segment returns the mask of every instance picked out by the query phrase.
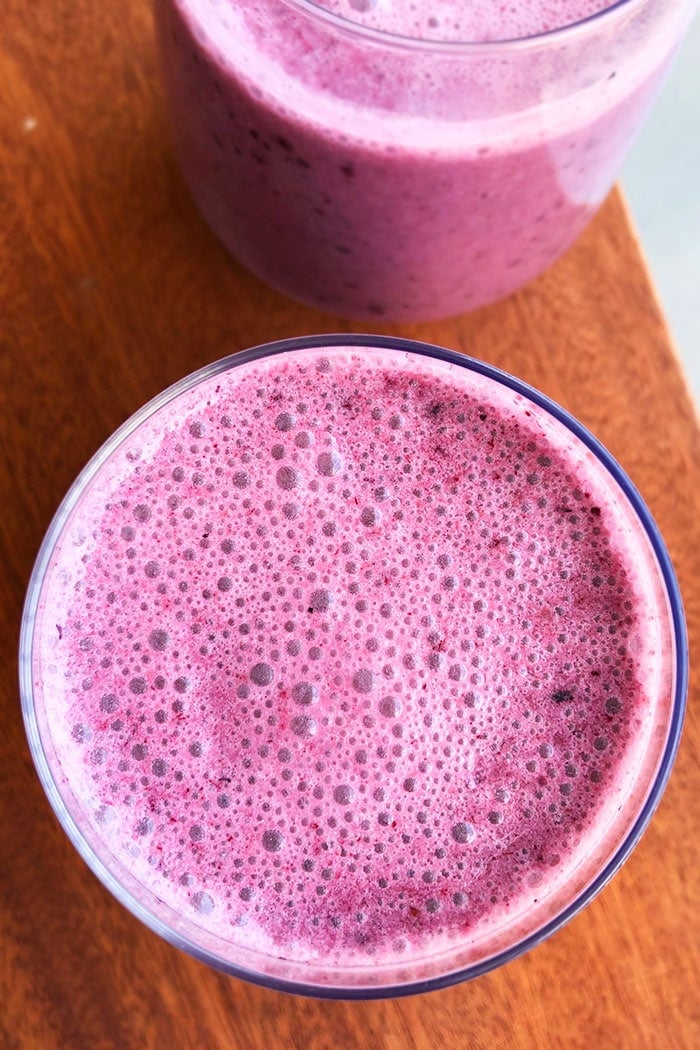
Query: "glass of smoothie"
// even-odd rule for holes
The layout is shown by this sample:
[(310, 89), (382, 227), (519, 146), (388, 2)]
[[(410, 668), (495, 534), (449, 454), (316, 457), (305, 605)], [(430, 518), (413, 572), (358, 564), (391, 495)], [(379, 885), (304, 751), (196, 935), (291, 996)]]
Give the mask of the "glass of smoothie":
[(695, 0), (523, 0), (512, 3), (456, 0), (419, 4), (401, 0), (270, 0), (155, 0), (156, 23), (175, 145), (184, 175), (199, 210), (226, 247), (245, 265), (270, 284), (311, 305), (343, 315), (372, 319), (421, 320), (459, 313), (507, 295), (547, 268), (575, 239), (603, 200), (658, 90), (696, 5)]
[(580, 424), (546, 397), (490, 366), (447, 350), (399, 339), (345, 335), (312, 337), (262, 346), (219, 361), (172, 386), (126, 422), (86, 466), (60, 507), (38, 556), (23, 618), (20, 659), (23, 711), (36, 768), (58, 819), (89, 866), (121, 902), (158, 934), (217, 968), (269, 986), (318, 996), (363, 998), (423, 991), (479, 975), (530, 948), (566, 922), (598, 892), (632, 849), (660, 799), (677, 747), (685, 702), (687, 654), (681, 601), (665, 547), (644, 503), (616, 462)]

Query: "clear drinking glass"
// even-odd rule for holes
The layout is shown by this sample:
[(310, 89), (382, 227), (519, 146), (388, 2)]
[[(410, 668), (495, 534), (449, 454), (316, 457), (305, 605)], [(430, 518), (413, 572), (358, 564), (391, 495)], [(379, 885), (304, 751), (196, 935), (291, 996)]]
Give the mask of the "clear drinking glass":
[[(430, 19), (414, 32), (430, 39), (418, 39), (379, 29), (386, 7), (363, 0), (321, 4), (303, 0), (263, 0), (238, 5), (229, 0), (155, 0), (156, 21), (174, 140), (184, 176), (201, 213), (229, 251), (266, 282), (315, 307), (365, 319), (419, 320), (454, 315), (507, 295), (544, 270), (574, 241), (602, 201), (658, 90), (695, 7), (695, 0), (622, 0), (575, 24), (529, 37), (479, 43), (441, 38), (442, 24), (432, 29)], [(576, 10), (594, 10), (601, 4), (583, 2)]]
[[(23, 617), (20, 648), (20, 679), (23, 710), (31, 751), (42, 783), (59, 821), (86, 863), (122, 904), (160, 936), (202, 960), (229, 973), (271, 987), (320, 997), (369, 998), (421, 992), (474, 977), (510, 960), (547, 937), (580, 910), (598, 893), (632, 850), (659, 801), (671, 769), (680, 736), (687, 683), (687, 648), (681, 599), (666, 549), (646, 506), (624, 472), (597, 440), (564, 410), (527, 385), (489, 365), (438, 347), (405, 340), (370, 336), (326, 335), (268, 344), (217, 362), (178, 382), (140, 410), (112, 436), (81, 473), (58, 510), (39, 553), (30, 583)], [(157, 548), (162, 541), (185, 547), (187, 542), (168, 539), (177, 512), (188, 519), (195, 515), (198, 501), (193, 497), (191, 511), (176, 495), (182, 477), (171, 471), (172, 463), (152, 459), (143, 452), (155, 434), (160, 441), (180, 425), (189, 429), (184, 444), (192, 455), (200, 455), (198, 443), (224, 440), (210, 425), (190, 424), (192, 403), (209, 406), (215, 419), (219, 389), (229, 375), (235, 380), (236, 374), (252, 376), (264, 396), (271, 365), (292, 363), (305, 353), (309, 371), (328, 376), (340, 355), (356, 353), (356, 360), (382, 357), (391, 364), (391, 375), (400, 382), (402, 374), (430, 376), (430, 368), (450, 377), (451, 387), (459, 392), (464, 387), (464, 398), (485, 397), (476, 424), (486, 417), (489, 404), (503, 405), (520, 419), (537, 420), (538, 433), (551, 435), (576, 473), (584, 464), (584, 475), (604, 492), (603, 521), (609, 509), (622, 528), (645, 594), (649, 595), (656, 619), (652, 630), (660, 655), (653, 659), (653, 673), (644, 686), (652, 700), (644, 732), (632, 749), (635, 756), (622, 780), (619, 793), (596, 821), (580, 856), (552, 876), (538, 876), (530, 881), (533, 897), (493, 926), (486, 925), (483, 937), (466, 928), (447, 943), (438, 939), (438, 948), (418, 948), (383, 963), (372, 955), (339, 962), (292, 952), (287, 944), (280, 952), (237, 940), (236, 927), (221, 927), (213, 901), (216, 876), (201, 885), (191, 874), (159, 870), (158, 857), (169, 834), (168, 819), (177, 820), (177, 813), (163, 814), (179, 791), (177, 775), (170, 786), (160, 778), (164, 772), (151, 763), (160, 734), (166, 732), (174, 717), (183, 719), (193, 742), (188, 753), (198, 768), (198, 790), (207, 791), (208, 779), (218, 775), (222, 766), (216, 751), (202, 751), (197, 741), (196, 689), (184, 710), (185, 680), (175, 679), (174, 689), (166, 675), (147, 685), (156, 672), (153, 663), (167, 647), (167, 636), (158, 617), (168, 616), (167, 605), (178, 593), (175, 568), (169, 584), (164, 569), (149, 561), (150, 550), (140, 550), (137, 522), (147, 522), (149, 510), (140, 503), (128, 510), (125, 528), (115, 529), (105, 520), (94, 518), (94, 506), (108, 507), (115, 498), (123, 500), (130, 490), (115, 487), (115, 480), (132, 471), (145, 487), (159, 477), (169, 495), (167, 506), (172, 509), (173, 521), (166, 521), (168, 511), (154, 510), (153, 522), (163, 516), (152, 541)], [(142, 745), (128, 749), (115, 777), (134, 776), (125, 798), (121, 789), (100, 778), (100, 769), (106, 761), (117, 763), (102, 750), (100, 734), (123, 731), (122, 717), (136, 717), (123, 707), (144, 708), (143, 724), (150, 721), (152, 703), (164, 709), (155, 713), (148, 764), (141, 764), (146, 752)], [(67, 705), (82, 704), (93, 684), (81, 667), (90, 665), (96, 644), (102, 656), (93, 673), (120, 659), (142, 660), (144, 678), (123, 678), (124, 701), (111, 694), (102, 697), (92, 716), (74, 725)], [(100, 572), (90, 578), (88, 597), (96, 608), (117, 610), (113, 628), (86, 624), (85, 636), (76, 641), (75, 628), (68, 625), (68, 616), (56, 611), (55, 595), (63, 589), (80, 595), (82, 566), (96, 548), (101, 553)], [(230, 497), (236, 485), (246, 485), (247, 507), (253, 507), (256, 485), (237, 473), (232, 460), (230, 481), (216, 480), (225, 475), (231, 442), (216, 461), (222, 466), (219, 472), (201, 468), (201, 476), (192, 479), (202, 503)], [(284, 413), (275, 423), (279, 441), (287, 440), (293, 452), (284, 457), (275, 444), (270, 462), (272, 474), (295, 455), (301, 459), (313, 444), (325, 440), (323, 426), (305, 429), (303, 438), (294, 441), (292, 416)], [(118, 613), (121, 590), (129, 578), (135, 580), (131, 602), (158, 593), (165, 604), (158, 613), (140, 613), (134, 604), (134, 615)], [(235, 545), (210, 544), (218, 525), (214, 516), (205, 529), (201, 558), (228, 558)], [(441, 856), (468, 846), (468, 828), (463, 824), (448, 830)], [(140, 783), (145, 791), (160, 791), (159, 784), (165, 784), (165, 794), (146, 817), (132, 804), (139, 803)], [(227, 848), (209, 855), (213, 870), (224, 862), (227, 880), (236, 869), (238, 853)], [(249, 424), (238, 417), (235, 400), (220, 424), (234, 438)], [(211, 621), (204, 619), (192, 652), (206, 652), (206, 645), (216, 646)], [(183, 852), (188, 857), (207, 835), (206, 821), (189, 840), (183, 828)], [(397, 630), (405, 614), (416, 607), (416, 596), (401, 607), (387, 613), (393, 619), (381, 621)], [(319, 558), (320, 530), (315, 541), (318, 573), (335, 572), (335, 563), (346, 561), (340, 551), (324, 569)], [(140, 567), (137, 575), (126, 575), (120, 583), (114, 559), (119, 550), (122, 563)], [(229, 626), (233, 639), (225, 644), (236, 647), (238, 614), (231, 597)], [(234, 593), (232, 581), (226, 576), (219, 583), (217, 602)], [(378, 550), (395, 551), (397, 542), (389, 527)], [(221, 811), (212, 803), (208, 818), (220, 826), (222, 813), (234, 813), (234, 809)], [(293, 786), (294, 759), (291, 751), (283, 757), (293, 771), (281, 779)], [(333, 482), (332, 456), (328, 455), (329, 468), (320, 470), (321, 480), (330, 477), (329, 492)], [(501, 470), (518, 461), (518, 447), (509, 451)], [(405, 423), (392, 415), (387, 434), (395, 434)], [(61, 647), (73, 633), (71, 654), (61, 656)], [(203, 594), (201, 580), (193, 592), (194, 609)], [(257, 531), (246, 543), (261, 543), (265, 532)], [(558, 692), (553, 699), (566, 705), (572, 696)], [(253, 681), (264, 687), (270, 675), (253, 675)], [(198, 555), (184, 550), (181, 555), (189, 565)], [(226, 718), (232, 727), (236, 710), (237, 699)], [(73, 617), (81, 618), (82, 599), (77, 600)], [(431, 412), (431, 425), (438, 426), (439, 409)], [(423, 819), (419, 814), (416, 837), (420, 843)], [(449, 672), (448, 689), (461, 676)], [(229, 769), (229, 778), (244, 775), (241, 769)], [(572, 517), (572, 531), (575, 526), (572, 507), (559, 509)], [(520, 538), (524, 558), (528, 540), (524, 533)], [(224, 571), (212, 560), (214, 578)], [(365, 801), (367, 816), (374, 813), (368, 796)], [(606, 709), (614, 712), (619, 701), (612, 699)], [(407, 511), (406, 496), (396, 520)], [(281, 514), (291, 522), (299, 511)], [(276, 842), (265, 844), (274, 858)], [(455, 542), (460, 542), (460, 526), (455, 525)], [(223, 666), (213, 654), (210, 666)], [(589, 514), (600, 515), (600, 508), (594, 505)], [(162, 552), (154, 549), (153, 556), (163, 561)], [(514, 550), (513, 565), (517, 566), (520, 555)], [(412, 702), (410, 695), (404, 694), (404, 706)], [(187, 421), (178, 425), (178, 410)], [(463, 521), (462, 507), (454, 520)], [(139, 625), (138, 616), (145, 616), (145, 626)], [(435, 450), (436, 457), (444, 456), (444, 449)], [(546, 457), (541, 457), (543, 471), (547, 466)], [(304, 756), (304, 746), (293, 753)], [(176, 618), (176, 600), (170, 614)], [(327, 603), (318, 602), (316, 607), (324, 609)], [(541, 572), (548, 572), (545, 558)], [(387, 567), (379, 575), (392, 574)], [(456, 775), (465, 775), (461, 765)], [(276, 513), (270, 505), (265, 513)], [(364, 519), (360, 529), (371, 523)], [(424, 666), (438, 667), (439, 661)], [(470, 702), (466, 693), (466, 714)], [(139, 781), (140, 772), (149, 774)], [(181, 862), (187, 872), (187, 859)], [(346, 540), (359, 539), (348, 534)]]

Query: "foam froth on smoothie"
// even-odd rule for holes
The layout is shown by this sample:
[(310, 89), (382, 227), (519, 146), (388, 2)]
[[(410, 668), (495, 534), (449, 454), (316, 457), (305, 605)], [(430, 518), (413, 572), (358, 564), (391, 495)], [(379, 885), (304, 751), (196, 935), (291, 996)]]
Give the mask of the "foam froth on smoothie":
[(41, 599), (34, 655), (35, 687), (62, 773), (92, 836), (158, 899), (219, 936), (284, 957), (324, 960), (331, 966), (390, 962), (486, 935), (513, 920), (573, 876), (607, 832), (644, 759), (658, 705), (668, 702), (666, 623), (648, 548), (623, 497), (580, 441), (542, 410), (493, 380), (437, 360), (389, 351), (330, 348), (261, 359), (214, 375), (159, 409), (118, 446), (93, 478), (58, 542)]
[(404, 0), (321, 0), (317, 5), (357, 24), (393, 34), (424, 40), (479, 42), (516, 39), (542, 34), (580, 22), (614, 5), (609, 0), (543, 0), (508, 3), (497, 3), (492, 0), (437, 0), (429, 4)]

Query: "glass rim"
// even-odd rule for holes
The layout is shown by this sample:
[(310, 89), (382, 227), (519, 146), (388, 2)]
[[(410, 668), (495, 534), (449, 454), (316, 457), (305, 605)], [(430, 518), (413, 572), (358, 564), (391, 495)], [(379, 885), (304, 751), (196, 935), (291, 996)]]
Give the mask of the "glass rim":
[[(33, 762), (56, 819), (86, 864), (116, 899), (142, 923), (177, 948), (219, 970), (263, 987), (322, 999), (363, 1000), (401, 997), (444, 988), (482, 975), (522, 955), (555, 933), (596, 897), (631, 853), (649, 822), (664, 792), (678, 748), (685, 712), (688, 681), (688, 644), (682, 599), (671, 560), (659, 529), (637, 488), (615, 458), (595, 436), (567, 410), (528, 383), (487, 362), (447, 348), (401, 337), (338, 333), (284, 339), (263, 344), (230, 354), (185, 376), (148, 401), (115, 430), (81, 470), (63, 498), (44, 536), (30, 577), (21, 620), (19, 651), (19, 681), (22, 713)], [(42, 589), (52, 554), (76, 505), (98, 471), (133, 432), (171, 401), (216, 375), (257, 360), (299, 350), (335, 347), (384, 349), (442, 360), (500, 383), (541, 408), (582, 441), (621, 489), (652, 548), (668, 603), (670, 631), (674, 645), (673, 664), (673, 689), (664, 747), (640, 809), (611, 856), (570, 903), (529, 934), (485, 958), (439, 975), (390, 984), (321, 984), (259, 972), (227, 960), (193, 941), (143, 904), (123, 884), (89, 842), (67, 806), (46, 755), (34, 703), (33, 672), (34, 628)]]
[(611, 22), (629, 10), (632, 14), (637, 9), (646, 6), (655, 0), (613, 0), (598, 12), (543, 32), (488, 41), (430, 39), (412, 37), (368, 26), (323, 7), (317, 0), (282, 0), (286, 5), (298, 9), (317, 21), (322, 22), (346, 35), (363, 38), (376, 44), (428, 52), (437, 51), (482, 55), (492, 52), (525, 50), (543, 44), (565, 43), (570, 39), (594, 30), (601, 23)]

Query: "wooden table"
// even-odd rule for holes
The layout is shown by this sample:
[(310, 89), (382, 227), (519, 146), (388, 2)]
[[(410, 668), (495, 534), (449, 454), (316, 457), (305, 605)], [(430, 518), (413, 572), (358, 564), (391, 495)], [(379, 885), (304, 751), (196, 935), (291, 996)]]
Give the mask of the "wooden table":
[[(690, 1048), (700, 1045), (697, 977), (700, 967), (698, 922), (700, 677), (694, 668), (686, 733), (670, 785), (653, 823), (622, 872), (580, 917), (532, 953), (479, 980), (427, 996), (362, 1004), (319, 1002), (262, 990), (208, 969), (161, 941), (115, 902), (85, 867), (54, 820), (34, 773), (20, 721), (15, 652), (23, 593), (41, 537), (62, 495), (83, 463), (124, 418), (174, 379), (226, 353), (275, 338), (330, 330), (353, 331), (353, 324), (297, 306), (259, 283), (226, 257), (197, 216), (175, 168), (166, 130), (147, 1), (0, 0), (0, 524), (1, 677), (0, 770), (0, 1045), (4, 1048), (354, 1048)], [(624, 206), (615, 192), (583, 238), (551, 272), (513, 298), (475, 314), (438, 324), (379, 328), (470, 352), (520, 375), (562, 403), (594, 430), (625, 466), (641, 490), (665, 535), (684, 592), (692, 647), (700, 641), (700, 442), (692, 406)]]

